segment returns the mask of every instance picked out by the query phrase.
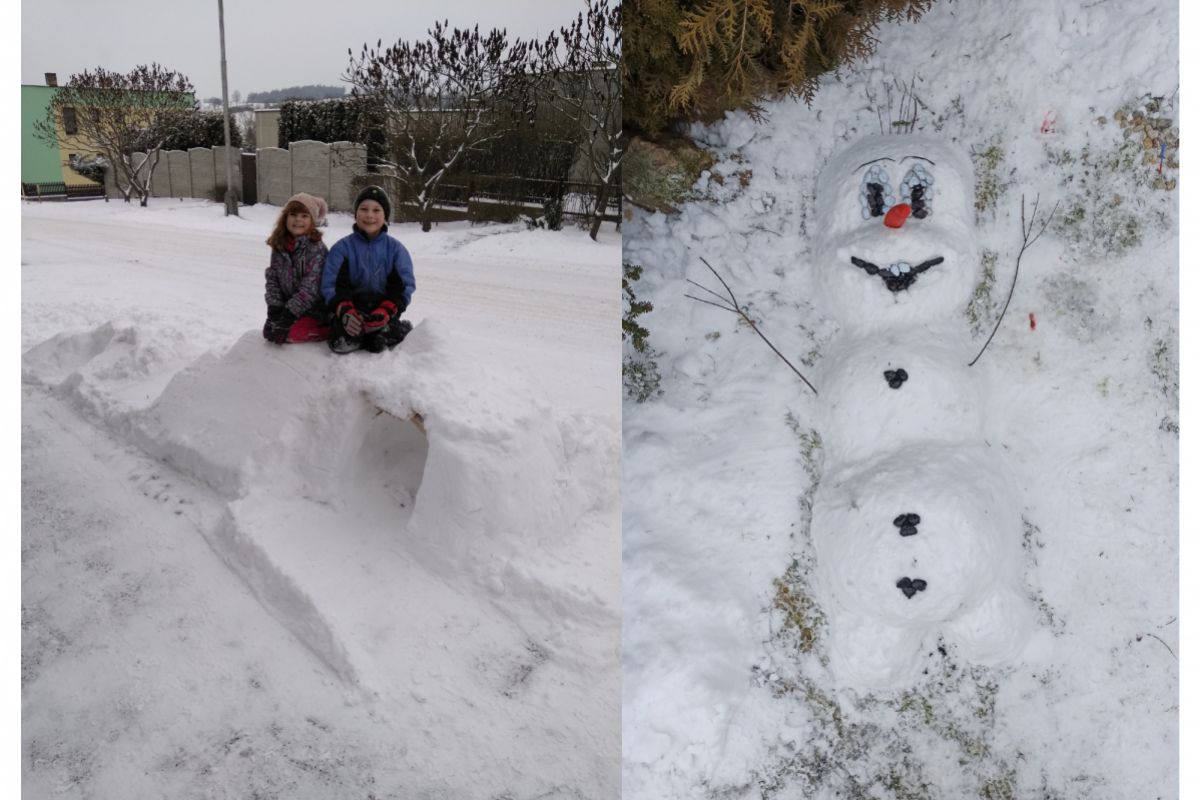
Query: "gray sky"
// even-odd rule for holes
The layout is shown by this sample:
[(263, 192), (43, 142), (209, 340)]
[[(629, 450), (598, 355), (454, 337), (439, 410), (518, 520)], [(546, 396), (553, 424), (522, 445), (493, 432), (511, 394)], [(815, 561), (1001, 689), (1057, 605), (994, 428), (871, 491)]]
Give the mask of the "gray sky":
[[(585, 8), (584, 0), (383, 0), (351, 2), (320, 0), (224, 0), (228, 92), (240, 90), (242, 94), (308, 84), (340, 85), (349, 60), (348, 48), (358, 55), (364, 43), (421, 39), (437, 20), (448, 20), (451, 27), (506, 28), (510, 38), (539, 39), (568, 24)], [(217, 0), (87, 0), (61, 0), (54, 2), (21, 0), (21, 84), (44, 84), (44, 72), (56, 72), (61, 84), (72, 74), (99, 67), (125, 73), (137, 65), (157, 62), (190, 78), (198, 98), (221, 96), (220, 51)]]

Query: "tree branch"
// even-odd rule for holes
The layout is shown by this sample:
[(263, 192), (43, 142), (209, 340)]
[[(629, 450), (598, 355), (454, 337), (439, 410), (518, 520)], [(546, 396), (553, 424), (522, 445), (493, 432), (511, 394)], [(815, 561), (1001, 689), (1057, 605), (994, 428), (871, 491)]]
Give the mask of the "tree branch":
[(1024, 195), (1022, 195), (1022, 210), (1021, 215), (1023, 238), (1023, 244), (1017, 258), (1011, 287), (1003, 309), (991, 334), (975, 358), (967, 366), (972, 366), (978, 361), (996, 333), (1011, 301), (1015, 289), (1021, 256), (1042, 234), (1048, 226), (1056, 211), (1058, 206), (1057, 202), (1035, 237), (1031, 241), (1029, 237), (1035, 223), (1036, 213), (1040, 195), (1035, 198), (1035, 202), (1028, 229), (1025, 224), (1025, 202)]
[[(817, 390), (765, 336), (757, 327), (753, 320), (742, 310), (729, 286), (719, 274), (703, 257), (698, 257), (718, 279), (729, 296), (731, 305), (723, 305), (689, 295), (684, 295), (691, 299), (733, 312), (739, 315), (771, 349), (777, 355), (781, 358), (814, 393), (818, 394)], [(689, 279), (688, 282), (717, 297), (724, 300), (719, 294)]]

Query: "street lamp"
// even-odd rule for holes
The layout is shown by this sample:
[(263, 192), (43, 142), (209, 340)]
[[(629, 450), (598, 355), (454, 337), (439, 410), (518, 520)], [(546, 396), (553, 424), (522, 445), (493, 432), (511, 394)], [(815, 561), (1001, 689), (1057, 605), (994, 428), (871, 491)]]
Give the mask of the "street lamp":
[(223, 11), (223, 0), (218, 0), (221, 60), (222, 97), (224, 118), (227, 187), (225, 195), (226, 216), (231, 215), (238, 216), (237, 196), (233, 185), (232, 154), (230, 143), (230, 124), (227, 85), (227, 79)]

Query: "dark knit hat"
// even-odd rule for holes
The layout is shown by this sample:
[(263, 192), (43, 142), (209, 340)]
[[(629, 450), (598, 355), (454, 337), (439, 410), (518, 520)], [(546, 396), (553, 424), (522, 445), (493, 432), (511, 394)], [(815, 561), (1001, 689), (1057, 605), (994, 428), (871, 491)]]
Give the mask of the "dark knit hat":
[(354, 205), (354, 210), (357, 214), (358, 207), (364, 200), (373, 200), (379, 203), (383, 209), (385, 216), (385, 221), (390, 221), (392, 209), (391, 202), (389, 197), (382, 187), (374, 185), (368, 185), (360, 191), (355, 200)]

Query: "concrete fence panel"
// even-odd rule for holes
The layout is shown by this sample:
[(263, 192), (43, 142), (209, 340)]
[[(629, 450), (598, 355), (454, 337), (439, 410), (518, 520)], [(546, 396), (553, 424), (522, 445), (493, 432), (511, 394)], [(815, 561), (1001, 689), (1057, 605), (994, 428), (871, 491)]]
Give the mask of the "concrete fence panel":
[(192, 197), (192, 192), (190, 158), (186, 151), (178, 150), (171, 150), (164, 153), (170, 177), (171, 197)]
[(152, 180), (151, 193), (152, 197), (171, 197), (171, 183), (168, 165), (167, 152), (159, 150), (157, 157), (158, 159), (154, 168)]
[(106, 196), (110, 199), (122, 197), (117, 187), (114, 168), (111, 167), (105, 171), (105, 182)]
[[(219, 186), (227, 186), (226, 147), (223, 145), (212, 147), (215, 176), (215, 183)], [(229, 148), (232, 161), (232, 177), (233, 185), (240, 201), (242, 194), (241, 155), (241, 149), (236, 147)]]
[(348, 142), (338, 142), (330, 145), (329, 161), (330, 165), (330, 182), (329, 195), (326, 199), (331, 211), (352, 212), (355, 193), (352, 189), (351, 183), (354, 177), (365, 172), (367, 161), (365, 146)]
[(293, 194), (304, 192), (324, 198), (328, 201), (330, 185), (330, 145), (313, 141), (292, 142), (289, 148), (291, 157), (292, 189)]
[(257, 149), (257, 179), (258, 201), (272, 205), (283, 206), (292, 195), (292, 175), (290, 154), (288, 150), (278, 148), (269, 147)]
[(207, 198), (211, 199), (214, 195), (216, 186), (213, 155), (213, 151), (208, 148), (190, 148), (188, 153), (191, 170), (192, 184), (192, 197)]

